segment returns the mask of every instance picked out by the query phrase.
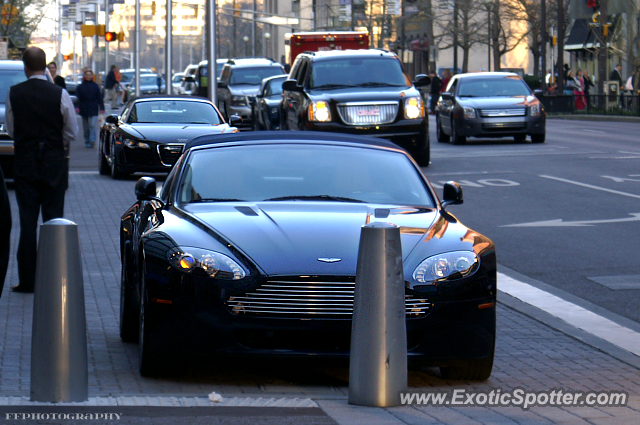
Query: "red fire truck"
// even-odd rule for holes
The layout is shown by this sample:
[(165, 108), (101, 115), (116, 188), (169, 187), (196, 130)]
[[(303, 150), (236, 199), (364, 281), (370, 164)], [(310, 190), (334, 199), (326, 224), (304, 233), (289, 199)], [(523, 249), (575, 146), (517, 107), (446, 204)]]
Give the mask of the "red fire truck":
[(285, 34), (285, 57), (288, 65), (292, 65), (298, 55), (303, 52), (312, 51), (342, 50), (351, 49), (369, 49), (369, 34), (366, 32), (341, 32), (337, 31), (335, 32), (311, 32), (289, 33)]

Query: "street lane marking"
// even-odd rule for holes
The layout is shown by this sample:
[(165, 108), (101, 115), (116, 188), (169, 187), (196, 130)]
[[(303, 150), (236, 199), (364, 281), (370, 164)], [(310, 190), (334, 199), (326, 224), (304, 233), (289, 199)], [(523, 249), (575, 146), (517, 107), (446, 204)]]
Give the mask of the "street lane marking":
[(559, 181), (567, 183), (585, 187), (593, 189), (607, 192), (640, 199), (640, 195), (633, 194), (619, 191), (605, 188), (588, 184), (560, 178), (551, 176), (544, 175), (540, 175), (540, 177)]
[(634, 331), (615, 322), (552, 294), (520, 281), (511, 278), (498, 272), (498, 289), (524, 302), (540, 309), (558, 318), (575, 327), (583, 330), (640, 357), (640, 333)]
[(596, 220), (578, 221), (570, 221), (566, 222), (561, 219), (550, 220), (535, 222), (524, 223), (499, 226), (502, 227), (571, 227), (592, 226), (596, 224), (604, 224), (636, 221), (640, 221), (640, 213), (629, 213), (633, 217), (613, 219)]
[(598, 130), (583, 129), (583, 131), (595, 133), (605, 134), (607, 132)]

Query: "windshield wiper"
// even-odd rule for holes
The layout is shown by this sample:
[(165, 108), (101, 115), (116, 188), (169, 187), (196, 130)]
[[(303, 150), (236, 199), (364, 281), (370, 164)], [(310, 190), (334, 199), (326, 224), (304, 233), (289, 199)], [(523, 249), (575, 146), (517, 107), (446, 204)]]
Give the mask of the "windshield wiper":
[(311, 88), (311, 90), (319, 90), (317, 89), (331, 90), (335, 89), (352, 87), (353, 86), (342, 84), (323, 84), (325, 85), (316, 86)]
[(202, 198), (198, 199), (194, 199), (188, 202), (191, 203), (212, 202), (246, 202), (245, 200), (229, 198)]
[(307, 200), (314, 201), (312, 200), (325, 201), (351, 202), (363, 203), (364, 201), (356, 199), (345, 197), (334, 196), (328, 195), (312, 195), (308, 196), (300, 195), (294, 195), (292, 196), (288, 196), (278, 197), (266, 199), (263, 201), (274, 201), (297, 200)]
[(360, 87), (407, 87), (403, 85), (385, 83), (383, 82), (367, 82), (365, 83), (358, 84), (355, 86)]

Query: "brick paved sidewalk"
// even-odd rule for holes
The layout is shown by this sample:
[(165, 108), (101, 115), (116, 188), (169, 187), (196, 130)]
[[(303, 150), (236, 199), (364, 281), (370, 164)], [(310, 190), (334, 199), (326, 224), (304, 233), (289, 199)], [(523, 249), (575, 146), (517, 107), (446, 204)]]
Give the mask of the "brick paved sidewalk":
[[(308, 397), (313, 399), (339, 423), (395, 424), (462, 423), (631, 423), (640, 421), (640, 370), (502, 304), (498, 305), (498, 335), (494, 370), (490, 380), (482, 382), (441, 381), (435, 369), (409, 373), (410, 388), (420, 391), (449, 391), (455, 388), (478, 390), (500, 387), (504, 390), (520, 387), (530, 390), (548, 390), (555, 388), (577, 391), (600, 390), (623, 390), (629, 392), (631, 401), (628, 407), (618, 408), (559, 407), (535, 408), (525, 411), (515, 407), (488, 408), (464, 407), (404, 407), (388, 409), (357, 408), (346, 405), (348, 371), (345, 363), (255, 361), (245, 362), (226, 359), (204, 359), (188, 368), (184, 374), (160, 379), (142, 378), (137, 371), (137, 345), (122, 343), (118, 334), (120, 265), (118, 244), (120, 215), (133, 202), (135, 180), (115, 181), (92, 172), (71, 174), (65, 216), (78, 224), (81, 243), (88, 335), (89, 383), (90, 397), (148, 396), (203, 397), (214, 391), (226, 397), (242, 396), (267, 397)], [(0, 397), (28, 397), (30, 390), (30, 355), (33, 295), (13, 293), (8, 288), (17, 283), (17, 268), (15, 262), (18, 228), (18, 212), (13, 191), (10, 186), (14, 224), (12, 231), (12, 260), (0, 303)]]

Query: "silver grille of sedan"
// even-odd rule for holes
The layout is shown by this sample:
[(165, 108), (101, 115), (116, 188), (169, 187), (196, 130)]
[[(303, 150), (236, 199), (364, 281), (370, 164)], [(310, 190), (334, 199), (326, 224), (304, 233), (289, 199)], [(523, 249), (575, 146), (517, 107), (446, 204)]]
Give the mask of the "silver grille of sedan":
[[(342, 318), (351, 318), (353, 311), (353, 306), (355, 283), (346, 281), (337, 282), (302, 280), (271, 280), (251, 292), (236, 296), (230, 296), (226, 303), (230, 312), (237, 315), (271, 317)], [(432, 304), (426, 299), (418, 298), (406, 293), (405, 300), (407, 317), (413, 318), (425, 316), (429, 313)]]
[(480, 109), (479, 113), (481, 117), (509, 117), (522, 116), (526, 116), (526, 108), (507, 108), (503, 109)]
[(349, 125), (371, 125), (392, 123), (395, 119), (398, 112), (398, 102), (381, 102), (377, 103), (361, 102), (351, 102), (337, 105), (339, 114), (343, 122)]

